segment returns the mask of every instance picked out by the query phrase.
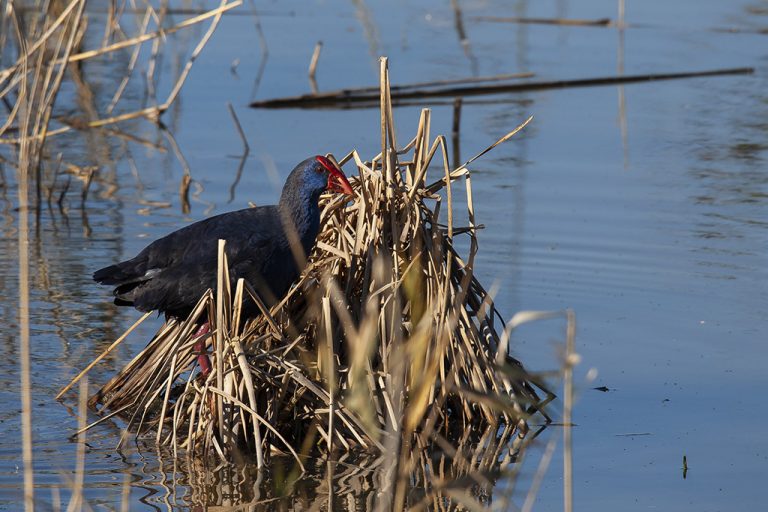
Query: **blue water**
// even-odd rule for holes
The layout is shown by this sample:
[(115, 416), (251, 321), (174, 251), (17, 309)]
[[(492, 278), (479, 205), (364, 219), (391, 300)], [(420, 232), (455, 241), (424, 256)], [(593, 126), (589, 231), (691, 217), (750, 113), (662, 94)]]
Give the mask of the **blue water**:
[[(152, 238), (213, 213), (275, 201), (283, 178), (295, 163), (314, 153), (344, 154), (355, 147), (366, 157), (379, 151), (377, 110), (248, 110), (249, 101), (309, 92), (306, 70), (315, 42), (324, 41), (317, 78), (320, 91), (378, 83), (378, 54), (388, 54), (393, 84), (531, 70), (539, 80), (753, 66), (756, 74), (467, 98), (461, 112), (461, 157), (472, 156), (532, 114), (536, 118), (525, 131), (472, 165), (478, 222), (485, 224), (475, 271), (486, 286), (498, 285), (497, 305), (507, 317), (519, 310), (575, 310), (577, 317), (577, 401), (574, 417), (575, 506), (579, 510), (710, 510), (761, 509), (766, 497), (761, 481), (768, 472), (768, 442), (764, 436), (768, 315), (768, 52), (768, 11), (761, 2), (634, 2), (627, 5), (627, 29), (508, 24), (479, 21), (476, 16), (616, 18), (615, 2), (460, 2), (469, 45), (461, 46), (449, 2), (255, 2), (268, 53), (264, 52), (248, 3), (226, 17), (196, 63), (176, 106), (163, 117), (188, 163), (193, 181), (190, 214), (183, 213), (177, 190), (184, 168), (174, 153), (92, 132), (67, 134), (48, 143), (69, 162), (101, 166), (84, 211), (79, 206), (79, 181), (73, 180), (64, 215), (55, 207), (31, 218), (30, 259), (32, 276), (33, 418), (37, 496), (41, 505), (69, 498), (67, 480), (73, 478), (75, 443), (68, 439), (77, 426), (76, 395), (54, 403), (55, 392), (137, 318), (137, 312), (112, 307), (107, 292), (89, 281), (92, 270), (137, 253)], [(84, 494), (95, 509), (119, 509), (127, 474), (130, 510), (184, 509), (193, 503), (223, 504), (222, 496), (201, 496), (186, 474), (152, 451), (114, 453), (119, 430), (108, 423), (89, 432)], [(0, 342), (0, 401), (0, 508), (16, 510), (21, 496), (18, 346), (17, 224), (15, 171), (6, 165), (0, 190), (0, 316), (7, 326)], [(558, 320), (522, 327), (513, 337), (513, 351), (533, 370), (557, 369), (564, 328)], [(120, 79), (127, 53), (83, 67), (101, 113)], [(174, 75), (203, 31), (198, 28), (169, 37), (160, 69), (159, 98), (166, 96)], [(106, 381), (150, 336), (158, 321), (143, 327), (90, 375), (92, 384)], [(536, 510), (562, 509), (562, 454), (559, 444), (538, 496)], [(559, 427), (549, 427), (529, 451), (513, 500), (520, 507), (547, 440), (562, 436)], [(233, 198), (229, 195), (243, 149), (225, 104), (233, 103), (252, 148)], [(130, 121), (119, 129), (169, 149), (168, 139), (147, 121)], [(415, 133), (419, 107), (401, 107), (395, 113), (400, 142)], [(451, 134), (452, 106), (438, 103), (433, 107), (433, 133)], [(143, 97), (143, 80), (132, 80), (118, 112), (139, 107)], [(89, 4), (94, 27), (104, 6)], [(682, 456), (690, 468), (683, 479)]]

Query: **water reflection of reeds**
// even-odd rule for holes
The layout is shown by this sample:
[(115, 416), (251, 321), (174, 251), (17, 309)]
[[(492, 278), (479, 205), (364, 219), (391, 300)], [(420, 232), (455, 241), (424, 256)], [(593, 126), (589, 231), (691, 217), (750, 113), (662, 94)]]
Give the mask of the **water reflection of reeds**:
[[(144, 498), (148, 504), (166, 503), (172, 507), (188, 507), (201, 510), (263, 508), (273, 510), (388, 510), (395, 491), (397, 468), (390, 465), (390, 458), (383, 456), (376, 457), (363, 453), (349, 453), (333, 458), (309, 458), (304, 460), (305, 473), (301, 473), (292, 457), (274, 456), (267, 471), (259, 471), (254, 462), (211, 465), (198, 458), (188, 457), (173, 459), (172, 454), (160, 450), (156, 456), (145, 454), (142, 465), (129, 470), (136, 485), (142, 486), (151, 493), (151, 498)], [(511, 428), (465, 433), (465, 438), (456, 449), (440, 443), (423, 452), (409, 474), (403, 489), (406, 507), (410, 510), (473, 510), (477, 505), (505, 511), (516, 504), (512, 495), (515, 490), (510, 483), (517, 472), (521, 449), (541, 432), (543, 428), (524, 437)]]

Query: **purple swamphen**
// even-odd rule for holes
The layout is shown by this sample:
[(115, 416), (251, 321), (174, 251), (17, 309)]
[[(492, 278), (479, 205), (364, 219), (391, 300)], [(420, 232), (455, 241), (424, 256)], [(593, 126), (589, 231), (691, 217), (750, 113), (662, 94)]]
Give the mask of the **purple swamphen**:
[[(93, 274), (93, 279), (101, 284), (114, 286), (115, 304), (132, 306), (141, 311), (160, 311), (170, 318), (185, 319), (206, 290), (216, 288), (218, 240), (223, 238), (233, 287), (240, 277), (249, 282), (267, 302), (271, 303), (285, 294), (302, 269), (301, 265), (314, 245), (320, 226), (319, 196), (327, 190), (353, 194), (351, 185), (341, 170), (326, 157), (316, 156), (299, 163), (287, 178), (278, 204), (245, 209), (221, 214), (193, 223), (151, 243), (134, 258), (100, 269)], [(201, 339), (194, 345), (203, 377), (210, 373), (210, 362), (205, 352), (203, 337), (210, 329), (205, 321), (194, 335)]]

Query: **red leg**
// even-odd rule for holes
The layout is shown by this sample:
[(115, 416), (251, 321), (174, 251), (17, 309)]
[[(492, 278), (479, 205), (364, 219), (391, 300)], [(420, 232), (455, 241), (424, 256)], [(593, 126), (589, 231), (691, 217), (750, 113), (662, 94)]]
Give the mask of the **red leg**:
[(208, 322), (204, 322), (198, 329), (193, 336), (193, 338), (200, 338), (195, 343), (193, 348), (194, 352), (198, 354), (197, 360), (200, 367), (203, 379), (206, 379), (212, 368), (210, 360), (207, 354), (205, 341), (203, 339), (206, 334), (210, 332), (210, 327)]

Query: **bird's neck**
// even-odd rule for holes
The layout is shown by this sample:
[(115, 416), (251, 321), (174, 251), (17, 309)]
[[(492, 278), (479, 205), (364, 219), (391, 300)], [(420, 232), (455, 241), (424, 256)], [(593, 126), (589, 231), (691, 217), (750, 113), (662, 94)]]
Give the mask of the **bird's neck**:
[(308, 256), (319, 230), (320, 218), (320, 210), (318, 205), (319, 193), (314, 195), (299, 188), (295, 188), (291, 190), (284, 190), (281, 196), (278, 208), (280, 212), (281, 221), (290, 240), (290, 230), (294, 230), (302, 246), (306, 256)]

